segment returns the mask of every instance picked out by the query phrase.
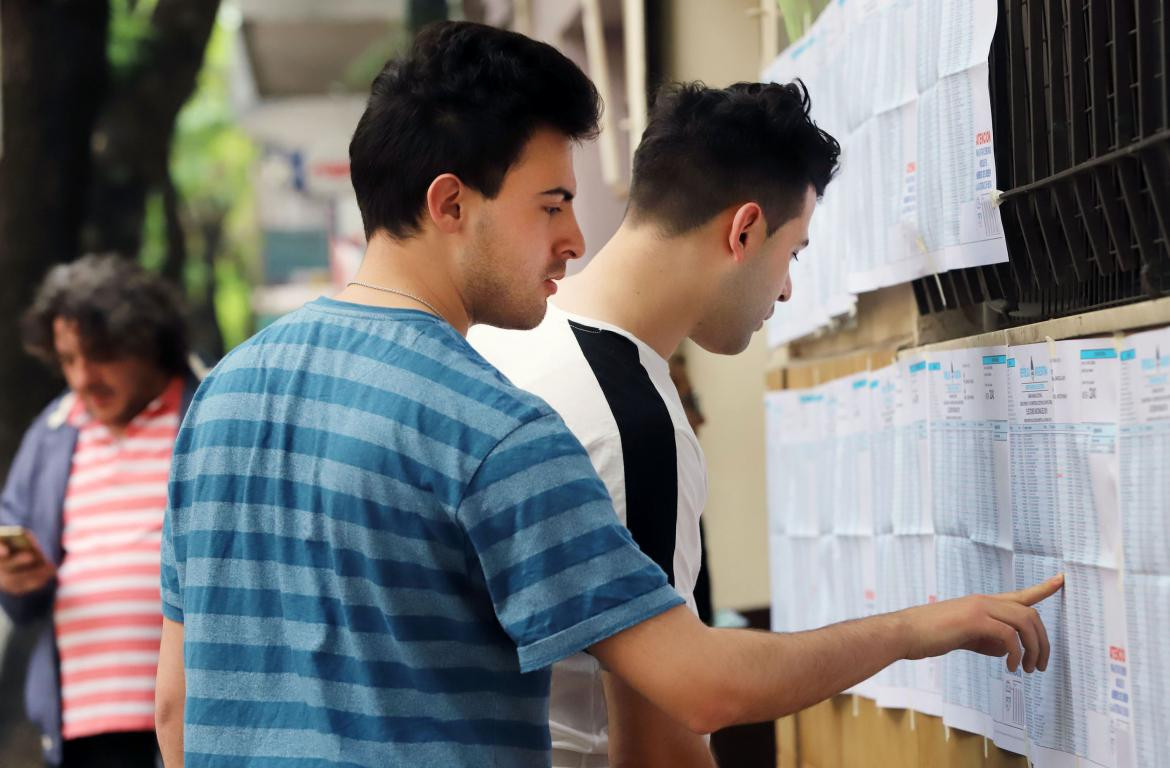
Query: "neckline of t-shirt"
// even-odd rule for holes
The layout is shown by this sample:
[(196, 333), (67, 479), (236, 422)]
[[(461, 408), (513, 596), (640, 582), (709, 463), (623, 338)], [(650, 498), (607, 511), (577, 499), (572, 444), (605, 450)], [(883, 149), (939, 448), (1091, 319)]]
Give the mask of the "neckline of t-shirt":
[(601, 330), (613, 332), (630, 340), (643, 352), (647, 354), (658, 366), (665, 370), (669, 371), (669, 362), (648, 344), (629, 331), (616, 325), (587, 316), (565, 310), (549, 301), (549, 310), (558, 312), (569, 320)]
[(426, 320), (442, 324), (450, 327), (445, 319), (427, 311), (417, 309), (401, 307), (389, 307), (370, 305), (340, 300), (326, 296), (322, 296), (309, 302), (305, 306), (311, 309), (331, 314), (339, 314), (377, 319)]

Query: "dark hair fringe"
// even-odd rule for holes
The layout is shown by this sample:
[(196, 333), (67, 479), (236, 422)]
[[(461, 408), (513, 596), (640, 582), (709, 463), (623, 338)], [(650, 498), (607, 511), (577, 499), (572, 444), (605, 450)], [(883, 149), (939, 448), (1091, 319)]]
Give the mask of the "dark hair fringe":
[(84, 353), (95, 360), (111, 360), (135, 357), (149, 361), (167, 373), (179, 374), (186, 370), (189, 347), (183, 304), (176, 290), (162, 278), (129, 259), (110, 254), (85, 256), (71, 263), (57, 266), (50, 270), (39, 288), (32, 304), (21, 317), (22, 342), (25, 350), (52, 368), (58, 369), (53, 326), (55, 319), (62, 318), (77, 322)]
[(601, 105), (597, 89), (573, 62), (550, 46), (512, 32), (469, 22), (439, 22), (422, 29), (407, 57), (389, 61), (373, 82), (368, 103), (349, 145), (351, 174), (367, 238), (382, 228), (400, 240), (418, 233), (427, 190), (435, 177), (449, 172), (490, 199), (496, 196), (509, 169), (518, 160), (525, 144), (538, 127), (550, 127), (577, 141), (597, 134)]
[(770, 233), (799, 213), (809, 185), (820, 198), (839, 167), (840, 146), (836, 139), (816, 125), (811, 116), (811, 99), (803, 81), (785, 84), (740, 82), (723, 89), (712, 89), (700, 82), (666, 84), (656, 95), (646, 130), (635, 153), (629, 208), (633, 218), (652, 220), (671, 236), (697, 228), (731, 205), (751, 200), (762, 204)]

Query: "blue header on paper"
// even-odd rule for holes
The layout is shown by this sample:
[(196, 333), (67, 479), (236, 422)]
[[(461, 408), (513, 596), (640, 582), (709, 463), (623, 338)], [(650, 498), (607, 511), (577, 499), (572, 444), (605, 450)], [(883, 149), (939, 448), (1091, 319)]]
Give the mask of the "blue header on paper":
[(936, 371), (941, 370), (941, 362), (933, 362), (929, 364), (929, 371)]
[(874, 379), (870, 381), (869, 385), (871, 389), (875, 389), (878, 388), (879, 384), (879, 380), (875, 379)]
[(992, 355), (983, 357), (983, 365), (991, 365), (1006, 364), (1007, 360), (1006, 355)]
[(823, 400), (823, 395), (817, 394), (804, 394), (799, 397), (799, 403), (806, 403), (819, 402)]
[(812, 36), (809, 36), (804, 42), (797, 45), (793, 50), (790, 56), (793, 61), (798, 58), (810, 47), (816, 43), (816, 35)]
[(912, 374), (925, 370), (926, 366), (926, 361), (921, 361), (911, 365), (909, 368), (909, 372)]
[(1136, 355), (1136, 349), (1131, 348), (1131, 349), (1122, 350), (1120, 358), (1123, 361), (1134, 359)]
[(1117, 351), (1112, 348), (1105, 348), (1101, 349), (1091, 349), (1081, 350), (1080, 359), (1084, 360), (1113, 359), (1117, 357)]
[(853, 383), (852, 387), (854, 390), (863, 389), (867, 386), (867, 379), (859, 379)]
[(1008, 368), (1012, 368), (1016, 367), (1016, 359), (1014, 358), (1009, 358), (1007, 364)]

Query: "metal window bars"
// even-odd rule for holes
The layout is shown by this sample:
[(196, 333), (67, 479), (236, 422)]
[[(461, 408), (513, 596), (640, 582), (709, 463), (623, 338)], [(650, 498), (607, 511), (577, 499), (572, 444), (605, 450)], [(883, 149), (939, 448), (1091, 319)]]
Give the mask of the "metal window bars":
[(1022, 324), (1170, 293), (1170, 6), (1166, 0), (1003, 0), (989, 62), (998, 183), (1003, 192), (1000, 209), (1011, 260), (995, 266), (961, 269), (914, 281), (914, 291), (921, 314), (982, 303), (1005, 315), (1005, 325)]

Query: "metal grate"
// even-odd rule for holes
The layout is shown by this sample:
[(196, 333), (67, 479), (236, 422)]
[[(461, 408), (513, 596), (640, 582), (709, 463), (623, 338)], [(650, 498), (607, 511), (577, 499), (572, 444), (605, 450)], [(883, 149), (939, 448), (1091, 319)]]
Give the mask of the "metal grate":
[(990, 58), (992, 112), (997, 143), (997, 179), (1004, 192), (1001, 210), (1010, 258), (1006, 264), (957, 270), (913, 282), (921, 314), (985, 302), (1008, 318), (1009, 324), (1031, 322), (1170, 293), (1170, 11), (1165, 0), (1003, 0)]

